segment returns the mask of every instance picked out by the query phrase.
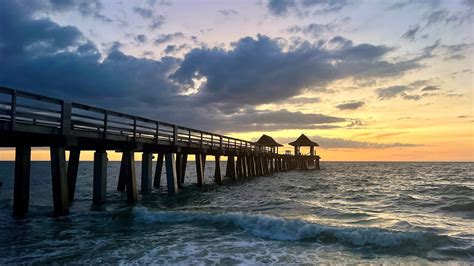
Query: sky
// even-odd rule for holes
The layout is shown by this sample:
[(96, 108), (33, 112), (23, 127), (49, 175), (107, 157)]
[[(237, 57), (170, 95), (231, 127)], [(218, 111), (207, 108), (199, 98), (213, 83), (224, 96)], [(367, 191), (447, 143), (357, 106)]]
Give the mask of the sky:
[[(374, 161), (474, 161), (473, 100), (473, 25), (474, 1), (403, 0), (399, 1), (293, 0), (172, 1), (166, 0), (121, 1), (117, 0), (1, 0), (0, 5), (0, 85), (52, 96), (203, 130), (207, 130), (253, 141), (266, 133), (284, 145), (303, 133), (321, 145), (316, 152), (325, 160)], [(33, 152), (33, 159), (48, 159), (48, 150), (40, 149)], [(0, 153), (0, 160), (12, 160), (13, 150), (3, 149)], [(92, 152), (83, 156), (91, 159)], [(286, 145), (280, 151), (290, 148)]]

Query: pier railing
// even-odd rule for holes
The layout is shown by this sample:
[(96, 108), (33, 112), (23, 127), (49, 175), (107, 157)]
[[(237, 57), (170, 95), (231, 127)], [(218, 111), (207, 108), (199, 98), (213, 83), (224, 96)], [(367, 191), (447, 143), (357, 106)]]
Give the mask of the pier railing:
[(268, 147), (264, 147), (252, 142), (222, 135), (141, 117), (96, 107), (67, 101), (9, 88), (0, 87), (0, 120), (10, 125), (10, 130), (61, 135), (70, 135), (90, 138), (141, 142), (145, 143), (216, 149), (244, 150), (266, 152), (272, 152)]

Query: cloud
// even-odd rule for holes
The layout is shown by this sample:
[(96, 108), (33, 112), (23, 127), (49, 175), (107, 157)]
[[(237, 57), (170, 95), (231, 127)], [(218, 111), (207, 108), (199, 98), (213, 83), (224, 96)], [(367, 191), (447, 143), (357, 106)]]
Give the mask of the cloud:
[(267, 7), (271, 14), (278, 16), (282, 16), (287, 15), (290, 11), (292, 9), (296, 8), (296, 2), (293, 0), (269, 0), (267, 4)]
[[(320, 145), (320, 149), (376, 149), (399, 148), (407, 148), (414, 147), (422, 146), (424, 145), (405, 143), (401, 143), (397, 142), (393, 143), (379, 143), (375, 142), (359, 141), (351, 140), (340, 138), (329, 138), (316, 135), (308, 136), (310, 139), (316, 142)], [(293, 137), (275, 138), (277, 142), (284, 144), (288, 143), (295, 140), (297, 136)]]
[(142, 34), (140, 34), (136, 36), (135, 35), (134, 39), (136, 42), (142, 44), (146, 42), (147, 40), (147, 39), (146, 35)]
[(183, 45), (167, 45), (167, 46), (164, 51), (167, 54), (174, 54), (179, 52), (183, 50), (184, 49), (189, 49), (190, 47), (190, 46), (186, 44), (181, 44)]
[(312, 13), (317, 14), (335, 12), (339, 11), (350, 3), (346, 0), (269, 0), (267, 3), (267, 8), (272, 15), (279, 16), (285, 16), (289, 14), (293, 13), (299, 16), (305, 16)]
[(420, 29), (420, 26), (418, 25), (414, 25), (416, 26), (411, 26), (402, 36), (402, 38), (412, 41), (414, 41), (416, 36), (416, 35)]
[(246, 105), (255, 105), (273, 102), (299, 95), (303, 91), (324, 86), (333, 81), (349, 77), (362, 78), (396, 76), (420, 66), (414, 61), (387, 62), (382, 57), (393, 49), (387, 47), (368, 44), (349, 45), (330, 50), (320, 46), (307, 43), (292, 50), (285, 51), (278, 39), (273, 39), (259, 34), (257, 38), (247, 37), (235, 42), (230, 50), (226, 50), (218, 48), (195, 48), (185, 55), (184, 60), (175, 73), (169, 76), (176, 82), (186, 87), (197, 87), (196, 79), (206, 81), (199, 84), (198, 93), (194, 96), (204, 104), (214, 103), (230, 111), (234, 110)]
[(351, 102), (343, 103), (336, 106), (338, 109), (343, 110), (355, 110), (361, 107), (366, 103), (362, 101), (353, 101)]
[(430, 85), (431, 86), (427, 86), (425, 87), (420, 91), (436, 91), (441, 90), (439, 87)]
[(378, 98), (382, 100), (386, 100), (394, 98), (398, 96), (402, 97), (403, 99), (410, 100), (419, 100), (423, 97), (422, 96), (413, 94), (410, 95), (405, 92), (414, 90), (414, 88), (412, 87), (407, 86), (403, 85), (396, 85), (398, 86), (393, 86), (382, 88), (378, 88), (376, 91)]
[(334, 24), (321, 24), (313, 23), (303, 27), (299, 26), (296, 25), (289, 28), (286, 30), (290, 33), (304, 33), (305, 35), (309, 35), (313, 37), (314, 38), (318, 37), (323, 33), (331, 31), (336, 27)]
[(153, 9), (149, 8), (138, 7), (134, 7), (133, 10), (134, 12), (150, 22), (149, 27), (153, 30), (160, 28), (164, 23), (165, 22), (165, 18), (163, 15), (154, 13)]
[(133, 11), (138, 14), (142, 17), (147, 19), (151, 19), (153, 16), (153, 10), (151, 8), (147, 8), (135, 7), (134, 6)]
[(239, 14), (239, 12), (233, 9), (220, 9), (222, 10), (218, 10), (217, 12), (222, 15), (228, 18)]
[[(50, 12), (61, 12), (73, 10), (78, 11), (82, 16), (87, 17), (91, 17), (95, 19), (100, 20), (104, 22), (112, 22), (113, 20), (106, 16), (102, 14), (103, 6), (101, 0), (77, 0), (73, 1), (69, 0), (45, 0), (37, 1), (34, 0), (30, 1), (19, 1), (17, 7), (26, 10), (27, 8), (29, 13), (33, 13), (37, 11)], [(7, 0), (5, 0), (1, 2), (4, 4)], [(6, 5), (10, 5), (7, 2)]]
[(176, 40), (177, 39), (181, 39), (185, 38), (185, 37), (184, 33), (180, 32), (174, 32), (176, 33), (168, 34), (162, 34), (157, 37), (154, 42), (155, 45), (159, 45)]

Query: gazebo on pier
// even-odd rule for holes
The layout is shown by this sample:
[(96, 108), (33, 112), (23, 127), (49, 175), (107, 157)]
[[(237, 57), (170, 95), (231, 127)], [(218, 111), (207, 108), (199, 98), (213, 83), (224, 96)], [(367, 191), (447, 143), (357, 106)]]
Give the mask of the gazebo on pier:
[(283, 145), (278, 143), (271, 137), (265, 134), (263, 134), (260, 139), (255, 143), (265, 147), (270, 147), (272, 152), (277, 153), (278, 153), (278, 147), (282, 147)]
[[(316, 155), (316, 153), (314, 147), (319, 146), (319, 144), (311, 140), (306, 136), (303, 133), (298, 139), (290, 143), (289, 144), (289, 145), (294, 146), (294, 152), (295, 156), (300, 156), (304, 159), (300, 160), (296, 160), (296, 168), (304, 169), (308, 169), (310, 165), (311, 166), (315, 168), (313, 169), (320, 169), (320, 165), (319, 163), (320, 157)], [(309, 156), (305, 156), (301, 153), (300, 148), (303, 147), (310, 147), (310, 152)]]
[(301, 135), (297, 140), (296, 140), (290, 143), (289, 144), (289, 145), (294, 146), (294, 154), (297, 155), (301, 155), (300, 147), (310, 147), (310, 156), (316, 156), (314, 147), (317, 146), (319, 146), (319, 144), (315, 142), (310, 140), (306, 135), (302, 134)]

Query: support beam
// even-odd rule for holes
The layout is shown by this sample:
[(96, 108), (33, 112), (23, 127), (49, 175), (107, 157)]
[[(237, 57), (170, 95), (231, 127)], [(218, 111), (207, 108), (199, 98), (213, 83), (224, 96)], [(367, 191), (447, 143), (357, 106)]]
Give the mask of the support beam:
[(157, 159), (155, 172), (153, 186), (156, 188), (160, 188), (161, 182), (161, 177), (163, 166), (164, 159), (164, 155), (163, 153), (159, 153)]
[(220, 165), (220, 155), (215, 155), (215, 173), (214, 175), (215, 179), (215, 183), (220, 185), (221, 183), (222, 185), (222, 179)]
[(181, 172), (180, 183), (183, 184), (184, 184), (185, 181), (186, 171), (187, 164), (188, 154), (182, 154), (181, 163)]
[(94, 163), (93, 186), (93, 205), (99, 205), (105, 202), (106, 200), (107, 176), (107, 154), (105, 150), (97, 150), (94, 154)]
[(50, 150), (51, 156), (51, 168), (52, 180), (53, 202), (53, 208), (55, 216), (59, 216), (68, 214), (69, 210), (68, 185), (67, 184), (66, 169), (65, 148), (57, 146), (52, 146)]
[(241, 156), (239, 155), (237, 156), (236, 167), (236, 174), (237, 178), (241, 178), (242, 176), (242, 163)]
[(178, 190), (182, 188), (181, 178), (182, 168), (182, 159), (183, 157), (181, 153), (176, 153), (175, 164), (176, 174)]
[(226, 171), (226, 176), (233, 180), (236, 180), (236, 174), (235, 163), (235, 159), (234, 155), (229, 155), (227, 160)]
[(197, 185), (198, 187), (202, 187), (203, 185), (204, 172), (203, 163), (203, 156), (206, 156), (202, 154), (195, 154), (196, 171), (197, 177)]
[(68, 194), (70, 203), (74, 200), (76, 184), (77, 180), (78, 169), (80, 158), (80, 149), (71, 149), (69, 155), (69, 160), (67, 166), (68, 191)]
[(126, 176), (125, 178), (126, 172), (126, 159), (127, 159), (124, 152), (122, 152), (122, 156), (120, 168), (118, 183), (117, 188), (118, 191), (125, 191), (126, 185)]
[(153, 182), (152, 175), (152, 161), (153, 157), (152, 153), (148, 152), (143, 152), (142, 156), (142, 160), (141, 181), (141, 192), (142, 194), (146, 194), (151, 193), (152, 187), (152, 180)]
[(247, 156), (243, 155), (245, 156), (242, 156), (242, 174), (244, 178), (248, 177), (249, 175), (248, 176), (248, 171)]
[(127, 194), (127, 201), (130, 202), (136, 202), (137, 200), (136, 178), (135, 171), (135, 167), (134, 152), (132, 151), (123, 151), (122, 159), (124, 170), (124, 175), (125, 183)]
[(31, 158), (31, 147), (26, 145), (16, 146), (15, 157), (15, 173), (14, 188), (13, 211), (13, 215), (18, 217), (22, 217), (27, 213), (29, 204), (30, 178)]
[(178, 192), (178, 187), (177, 183), (178, 183), (176, 171), (176, 164), (175, 159), (172, 153), (166, 153), (165, 156), (166, 171), (167, 179), (167, 185), (168, 193), (171, 194)]

